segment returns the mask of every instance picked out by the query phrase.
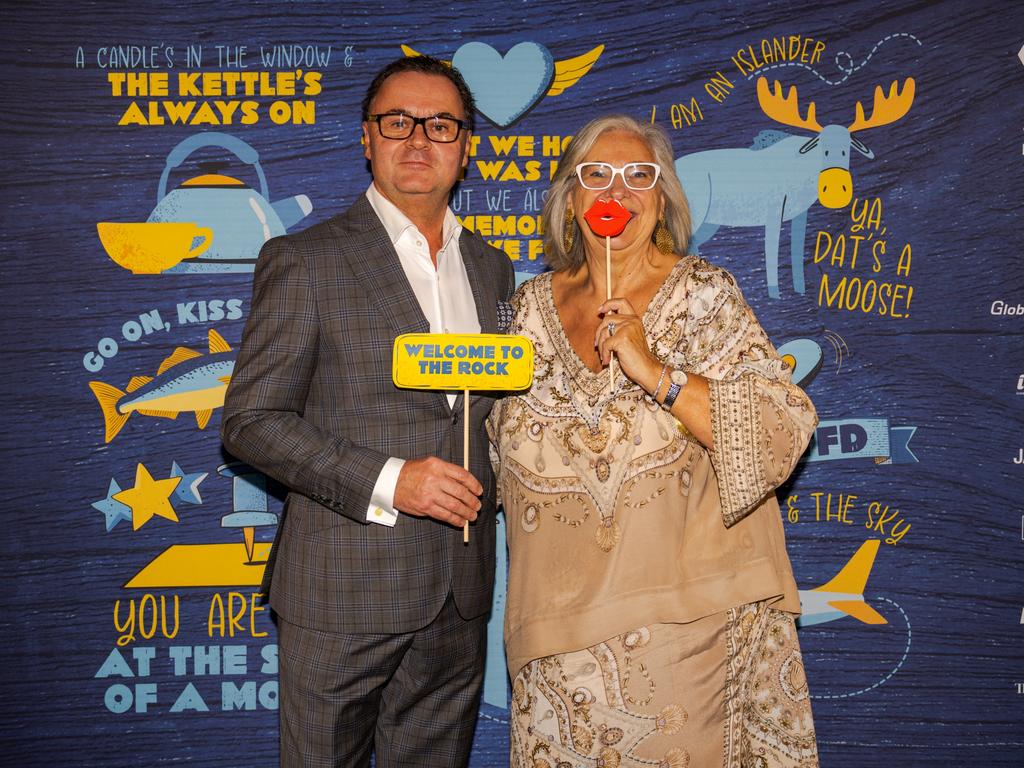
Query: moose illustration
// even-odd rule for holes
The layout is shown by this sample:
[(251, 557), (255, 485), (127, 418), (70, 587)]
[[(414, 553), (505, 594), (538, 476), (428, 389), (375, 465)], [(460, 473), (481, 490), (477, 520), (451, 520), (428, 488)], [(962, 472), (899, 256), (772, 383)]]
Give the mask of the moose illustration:
[(709, 240), (720, 227), (756, 226), (765, 228), (764, 250), (769, 297), (779, 298), (778, 259), (779, 241), (783, 222), (791, 221), (791, 251), (793, 290), (804, 294), (804, 247), (808, 208), (817, 200), (826, 208), (842, 208), (851, 202), (854, 183), (849, 169), (851, 148), (872, 160), (875, 154), (851, 133), (894, 123), (907, 114), (914, 99), (914, 80), (907, 77), (901, 90), (895, 80), (886, 94), (876, 85), (871, 117), (865, 119), (863, 105), (857, 101), (854, 120), (848, 127), (832, 124), (823, 127), (816, 121), (814, 101), (808, 105), (806, 117), (801, 117), (796, 87), (792, 85), (786, 97), (778, 80), (771, 90), (765, 76), (757, 80), (758, 101), (763, 112), (776, 123), (816, 132), (812, 138), (772, 130), (759, 132), (751, 148), (724, 148), (693, 153), (676, 159), (675, 166), (689, 201), (694, 230), (690, 243), (690, 252), (697, 255), (701, 245)]

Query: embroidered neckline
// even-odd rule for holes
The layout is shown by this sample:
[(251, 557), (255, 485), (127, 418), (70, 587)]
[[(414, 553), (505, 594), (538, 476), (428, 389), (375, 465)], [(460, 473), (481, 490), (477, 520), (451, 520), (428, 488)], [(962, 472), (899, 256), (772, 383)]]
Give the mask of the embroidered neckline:
[[(611, 389), (607, 368), (594, 372), (584, 363), (569, 341), (553, 298), (552, 283), (554, 272), (540, 274), (533, 282), (541, 311), (541, 317), (546, 333), (566, 371), (579, 389), (583, 390), (591, 402), (610, 400), (622, 392), (639, 387), (623, 375), (616, 365), (615, 387)], [(696, 259), (683, 256), (675, 263), (649, 302), (641, 320), (649, 345), (653, 348), (656, 337), (652, 334), (666, 302)]]

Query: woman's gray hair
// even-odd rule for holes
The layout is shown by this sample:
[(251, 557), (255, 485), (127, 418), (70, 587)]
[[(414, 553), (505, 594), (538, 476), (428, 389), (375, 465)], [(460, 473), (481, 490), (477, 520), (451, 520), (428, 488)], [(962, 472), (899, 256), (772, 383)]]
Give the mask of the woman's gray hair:
[(584, 264), (585, 258), (580, 221), (583, 212), (574, 212), (575, 217), (572, 248), (566, 250), (564, 242), (566, 215), (569, 199), (578, 182), (575, 169), (603, 133), (609, 131), (625, 131), (636, 135), (648, 145), (661, 172), (657, 186), (664, 195), (666, 224), (674, 240), (676, 253), (686, 253), (691, 231), (691, 220), (687, 201), (674, 167), (673, 149), (662, 127), (640, 122), (626, 115), (614, 114), (597, 118), (586, 124), (572, 139), (560, 161), (544, 204), (542, 213), (544, 228), (544, 252), (548, 265), (556, 271), (567, 270), (574, 272)]

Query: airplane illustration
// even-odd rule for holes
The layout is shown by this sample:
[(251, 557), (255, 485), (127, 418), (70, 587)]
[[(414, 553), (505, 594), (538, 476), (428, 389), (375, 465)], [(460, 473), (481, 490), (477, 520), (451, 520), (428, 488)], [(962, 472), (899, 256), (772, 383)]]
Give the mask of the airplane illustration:
[(887, 620), (864, 600), (863, 592), (881, 542), (875, 539), (865, 541), (835, 577), (828, 582), (813, 589), (799, 591), (802, 613), (796, 624), (801, 628), (830, 622), (845, 616), (851, 616), (866, 624), (888, 624)]

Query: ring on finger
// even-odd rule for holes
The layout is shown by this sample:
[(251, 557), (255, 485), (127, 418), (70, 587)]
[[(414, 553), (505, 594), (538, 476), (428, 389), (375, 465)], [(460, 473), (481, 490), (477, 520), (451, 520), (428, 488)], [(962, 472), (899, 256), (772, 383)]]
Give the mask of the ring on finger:
[(614, 322), (609, 322), (607, 327), (608, 329), (609, 336), (610, 336), (614, 335), (616, 328), (616, 323)]

